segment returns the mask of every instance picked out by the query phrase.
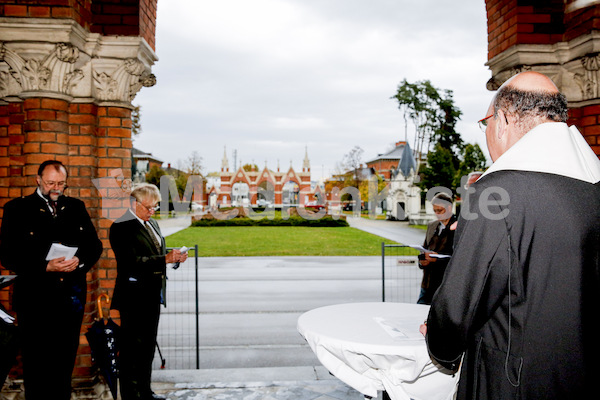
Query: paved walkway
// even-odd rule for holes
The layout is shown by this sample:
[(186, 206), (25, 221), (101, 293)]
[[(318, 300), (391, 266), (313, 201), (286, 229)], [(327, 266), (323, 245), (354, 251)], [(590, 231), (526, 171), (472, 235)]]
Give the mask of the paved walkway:
[(363, 400), (364, 396), (329, 374), (325, 367), (288, 367), (280, 368), (228, 369), (185, 371), (153, 371), (153, 389), (157, 393), (167, 396), (169, 400), (202, 400), (206, 399), (221, 400), (348, 400)]

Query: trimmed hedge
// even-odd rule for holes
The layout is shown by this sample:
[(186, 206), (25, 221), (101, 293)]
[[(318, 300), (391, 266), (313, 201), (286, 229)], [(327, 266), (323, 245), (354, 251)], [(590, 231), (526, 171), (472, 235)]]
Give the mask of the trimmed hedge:
[(349, 225), (345, 219), (335, 219), (330, 216), (325, 216), (319, 219), (313, 220), (305, 219), (298, 216), (292, 216), (287, 219), (279, 218), (270, 219), (266, 218), (256, 220), (245, 217), (229, 219), (230, 220), (212, 219), (203, 219), (197, 220), (192, 223), (192, 226), (199, 227), (230, 226), (296, 226), (319, 227), (348, 227)]

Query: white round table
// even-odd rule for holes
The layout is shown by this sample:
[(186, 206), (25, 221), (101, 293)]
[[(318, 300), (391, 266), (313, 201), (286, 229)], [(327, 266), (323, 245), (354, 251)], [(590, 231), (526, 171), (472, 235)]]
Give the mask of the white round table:
[(413, 304), (380, 302), (382, 303), (353, 303), (322, 307), (304, 313), (298, 320), (298, 330), (307, 341), (319, 360), (333, 375), (365, 395), (371, 397), (376, 397), (379, 391), (386, 391), (392, 400), (449, 400), (454, 397), (458, 376), (434, 364), (429, 356), (424, 338), (418, 329), (427, 317), (430, 306)]

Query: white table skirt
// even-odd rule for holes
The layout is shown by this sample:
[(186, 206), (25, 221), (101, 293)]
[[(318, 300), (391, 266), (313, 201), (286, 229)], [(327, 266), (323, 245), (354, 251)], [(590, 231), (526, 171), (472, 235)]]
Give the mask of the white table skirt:
[(376, 398), (378, 391), (385, 390), (392, 400), (451, 400), (454, 396), (459, 374), (452, 375), (433, 364), (429, 356), (424, 338), (419, 331), (419, 327), (427, 317), (429, 306), (399, 303), (354, 303), (322, 307), (305, 313), (298, 319), (298, 329), (320, 361), (333, 375), (365, 395)]

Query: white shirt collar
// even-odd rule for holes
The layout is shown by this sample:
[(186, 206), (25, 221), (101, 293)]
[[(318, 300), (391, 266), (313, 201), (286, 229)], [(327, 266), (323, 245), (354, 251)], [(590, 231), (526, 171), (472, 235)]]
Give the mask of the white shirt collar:
[(47, 202), (45, 203), (49, 203), (49, 200), (45, 197), (44, 196), (41, 191), (39, 187), (36, 189), (36, 193), (45, 201)]
[(504, 153), (496, 161), (482, 176), (501, 170), (519, 170), (554, 174), (568, 177), (594, 184), (600, 181), (600, 161), (575, 126), (568, 127), (565, 123), (548, 122), (537, 126), (526, 134)]
[(147, 222), (138, 217), (136, 213), (132, 210), (131, 209), (129, 210), (134, 217), (144, 226), (146, 225), (145, 222)]

